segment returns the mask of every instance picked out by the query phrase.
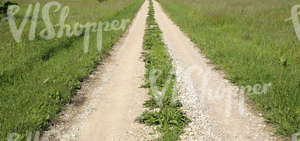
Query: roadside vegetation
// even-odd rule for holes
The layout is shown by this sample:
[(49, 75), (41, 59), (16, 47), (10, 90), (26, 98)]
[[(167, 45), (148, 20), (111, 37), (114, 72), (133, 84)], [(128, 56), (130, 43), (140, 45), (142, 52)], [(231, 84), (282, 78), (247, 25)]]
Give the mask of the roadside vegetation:
[(145, 52), (144, 57), (146, 72), (145, 76), (146, 78), (145, 88), (149, 88), (150, 99), (145, 102), (144, 105), (147, 109), (138, 119), (140, 122), (150, 126), (156, 126), (161, 135), (157, 140), (168, 141), (172, 141), (179, 140), (185, 126), (189, 121), (186, 117), (184, 113), (180, 108), (181, 104), (176, 98), (178, 94), (176, 87), (176, 77), (173, 73), (173, 68), (169, 54), (167, 49), (162, 41), (161, 32), (155, 20), (154, 15), (153, 3), (150, 0), (150, 7), (147, 19), (147, 25), (145, 34), (144, 39), (144, 48)]
[[(7, 21), (0, 21), (0, 140), (4, 141), (9, 133), (16, 133), (21, 134), (21, 140), (25, 140), (27, 135), (31, 132), (46, 130), (53, 121), (58, 117), (56, 113), (60, 112), (63, 106), (71, 101), (72, 95), (76, 94), (76, 90), (80, 88), (81, 82), (89, 76), (89, 75), (101, 61), (103, 57), (107, 56), (109, 51), (117, 40), (121, 37), (125, 30), (115, 30), (103, 31), (103, 46), (100, 53), (96, 46), (96, 33), (90, 33), (90, 43), (88, 52), (84, 54), (83, 47), (84, 35), (70, 38), (66, 37), (50, 40), (45, 40), (38, 37), (33, 41), (29, 41), (28, 36), (30, 28), (30, 23), (26, 25), (22, 37), (22, 41), (19, 43), (15, 42), (10, 31), (9, 26)], [(142, 4), (144, 0), (106, 0), (101, 3), (97, 0), (75, 0), (77, 1), (55, 0), (65, 6), (69, 6), (70, 10), (69, 16), (65, 23), (72, 25), (77, 22), (84, 24), (88, 22), (111, 21), (116, 20), (120, 21), (123, 19), (132, 19)], [(41, 0), (15, 0), (21, 8), (19, 13), (15, 16), (18, 24), (19, 25), (23, 19), (29, 4), (41, 3), (41, 7), (47, 3), (47, 1)], [(46, 28), (40, 14), (37, 24), (37, 31)], [(60, 12), (51, 14), (51, 23), (58, 23)]]
[(259, 110), (263, 111), (263, 115), (267, 121), (271, 123), (277, 130), (278, 135), (290, 136), (295, 133), (300, 132), (300, 42), (297, 38), (292, 22), (284, 20), (291, 17), (290, 12), (293, 5), (300, 4), (297, 0), (286, 1), (274, 0), (255, 1), (251, 0), (232, 0), (228, 1), (220, 0), (159, 0), (164, 10), (170, 17), (198, 46), (204, 55), (216, 64), (217, 68), (225, 71), (227, 78), (237, 85), (242, 86), (260, 84), (272, 83), (266, 94), (254, 95), (249, 96), (252, 102)]

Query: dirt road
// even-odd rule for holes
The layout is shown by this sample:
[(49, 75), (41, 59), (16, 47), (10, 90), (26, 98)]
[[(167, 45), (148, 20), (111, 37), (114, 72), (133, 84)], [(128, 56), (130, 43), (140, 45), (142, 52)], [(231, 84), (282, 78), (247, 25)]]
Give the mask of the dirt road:
[[(85, 94), (81, 97), (77, 97), (78, 101), (86, 101), (82, 104), (70, 106), (64, 113), (63, 120), (63, 124), (59, 124), (50, 131), (56, 134), (55, 140), (106, 141), (134, 141), (149, 140), (149, 136), (150, 129), (135, 122), (135, 119), (144, 111), (143, 104), (147, 95), (145, 89), (139, 88), (143, 83), (143, 80), (145, 71), (144, 64), (141, 59), (144, 33), (149, 3), (150, 1), (146, 0), (138, 13), (129, 30), (127, 36), (116, 45), (109, 60), (95, 73), (79, 93)], [(171, 20), (165, 14), (158, 3), (154, 0), (155, 17), (163, 33), (164, 40), (167, 45), (173, 60), (179, 84), (181, 88), (180, 97), (185, 112), (192, 121), (185, 130), (182, 140), (187, 141), (216, 141), (220, 140), (237, 141), (260, 141), (275, 140), (267, 130), (263, 119), (252, 112), (245, 102), (243, 95), (238, 93), (238, 88), (225, 79), (222, 73), (215, 70), (213, 65), (199, 53), (199, 50)]]
[(177, 73), (178, 80), (182, 87), (181, 98), (185, 111), (192, 121), (188, 128), (186, 128), (186, 133), (182, 136), (182, 140), (187, 140), (191, 141), (200, 140), (210, 140), (214, 141), (218, 140), (237, 141), (253, 141), (258, 140), (262, 141), (273, 140), (270, 136), (269, 132), (265, 130), (265, 126), (263, 119), (251, 113), (244, 102), (243, 96), (238, 94), (238, 89), (227, 81), (220, 72), (217, 72), (212, 65), (209, 65), (209, 61), (202, 56), (194, 45), (167, 16), (163, 11), (159, 4), (155, 1), (154, 3), (155, 17), (163, 33), (164, 40), (167, 45), (174, 60), (174, 63)]
[[(113, 140), (138, 140), (136, 133), (140, 133), (140, 132), (134, 120), (143, 113), (143, 103), (147, 94), (143, 88), (138, 88), (142, 85), (145, 71), (144, 64), (140, 58), (142, 54), (143, 38), (148, 5), (147, 1), (141, 8), (132, 25), (126, 38), (119, 51), (114, 56), (112, 64), (116, 66), (111, 71), (111, 79), (102, 85), (102, 89), (99, 93), (101, 97), (94, 113), (90, 117), (83, 127), (79, 140), (84, 141), (97, 141), (104, 140), (102, 141)], [(127, 134), (132, 134), (132, 136)]]
[(147, 0), (142, 6), (131, 25), (124, 38), (117, 44), (105, 64), (100, 66), (80, 92), (84, 96), (78, 97), (79, 101), (84, 101), (83, 104), (78, 106), (72, 105), (64, 112), (63, 123), (55, 126), (50, 132), (56, 136), (54, 140), (61, 140), (65, 141), (69, 140), (92, 141), (124, 141), (143, 140), (148, 134), (149, 129), (145, 130), (145, 126), (134, 121), (144, 111), (143, 104), (147, 96), (146, 90), (140, 87), (143, 85), (145, 72), (144, 63), (141, 57), (143, 49), (143, 37), (145, 28), (149, 2)]

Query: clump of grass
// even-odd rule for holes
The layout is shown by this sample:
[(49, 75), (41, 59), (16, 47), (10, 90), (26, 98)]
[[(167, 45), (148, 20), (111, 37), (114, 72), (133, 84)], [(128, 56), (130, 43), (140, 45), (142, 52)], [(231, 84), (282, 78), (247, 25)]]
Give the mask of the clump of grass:
[(165, 11), (175, 23), (177, 23), (180, 27), (198, 46), (205, 55), (220, 68), (225, 71), (227, 77), (234, 83), (240, 86), (268, 83), (272, 83), (272, 86), (266, 94), (256, 95), (249, 96), (258, 108), (262, 111), (265, 118), (277, 128), (277, 133), (288, 136), (300, 131), (300, 60), (300, 41), (297, 40), (292, 22), (287, 22), (284, 20), (290, 17), (290, 8), (294, 5), (299, 3), (299, 1), (293, 0), (289, 1), (273, 0), (256, 1), (250, 0), (232, 0), (228, 1), (218, 0), (160, 0), (161, 5)]
[[(72, 95), (76, 93), (76, 90), (80, 88), (82, 81), (87, 78), (97, 65), (102, 58), (108, 55), (108, 51), (112, 48), (113, 44), (120, 38), (125, 31), (119, 30), (114, 30), (103, 32), (103, 48), (100, 53), (96, 47), (96, 34), (92, 33), (90, 37), (90, 47), (88, 53), (83, 53), (83, 36), (70, 38), (65, 37), (48, 41), (37, 38), (35, 41), (28, 41), (28, 32), (31, 27), (27, 25), (24, 30), (23, 39), (21, 43), (16, 43), (10, 33), (9, 27), (7, 22), (0, 22), (0, 111), (0, 140), (5, 141), (9, 133), (17, 133), (21, 135), (21, 140), (25, 140), (29, 133), (47, 129), (53, 120), (57, 119), (57, 114), (65, 104), (70, 102)], [(87, 22), (109, 21), (127, 19), (132, 19), (144, 1), (140, 0), (112, 0), (106, 1), (100, 4), (95, 0), (86, 0), (70, 1), (58, 0), (62, 5), (70, 7), (70, 15), (65, 24), (72, 24), (79, 22), (83, 24)], [(16, 19), (19, 24), (22, 20), (28, 4), (39, 2), (43, 5), (48, 1), (31, 0), (25, 1), (16, 0), (21, 7), (21, 11), (16, 15)], [(42, 20), (38, 20), (38, 27), (37, 31), (45, 27)], [(57, 14), (51, 14), (51, 19), (53, 23), (57, 23)]]
[[(189, 120), (184, 113), (180, 108), (181, 105), (179, 101), (175, 99), (177, 95), (176, 84), (176, 76), (172, 73), (172, 69), (173, 69), (170, 57), (164, 43), (162, 41), (161, 32), (155, 20), (154, 15), (153, 4), (151, 0), (147, 20), (147, 26), (144, 38), (144, 48), (146, 53), (144, 54), (146, 66), (147, 71), (145, 75), (146, 79), (146, 83), (143, 87), (149, 88), (149, 95), (152, 97), (143, 104), (148, 108), (138, 119), (140, 122), (150, 126), (150, 125), (157, 126), (159, 132), (163, 135), (157, 140), (170, 141), (179, 140), (185, 126), (189, 121)], [(151, 74), (155, 70), (159, 70), (160, 74), (156, 81), (156, 86), (158, 87), (158, 91), (151, 89)], [(161, 90), (162, 92), (165, 87), (165, 94), (163, 95), (161, 105), (157, 100), (156, 96)]]

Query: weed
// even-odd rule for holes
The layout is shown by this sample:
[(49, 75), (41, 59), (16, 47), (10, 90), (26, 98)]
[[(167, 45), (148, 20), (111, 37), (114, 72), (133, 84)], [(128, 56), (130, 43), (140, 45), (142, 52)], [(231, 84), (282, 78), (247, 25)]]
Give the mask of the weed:
[[(180, 108), (181, 104), (177, 99), (174, 103), (174, 99), (177, 95), (176, 84), (176, 76), (172, 73), (172, 69), (173, 69), (170, 57), (164, 43), (162, 41), (161, 32), (154, 18), (154, 13), (153, 4), (151, 0), (147, 20), (147, 26), (144, 38), (144, 48), (146, 52), (144, 54), (146, 67), (147, 71), (145, 75), (146, 79), (146, 83), (143, 87), (149, 88), (149, 95), (152, 97), (143, 104), (148, 108), (138, 119), (141, 123), (145, 123), (147, 125), (151, 125), (158, 126), (158, 131), (163, 135), (157, 140), (170, 141), (179, 140), (185, 126), (190, 120), (186, 117), (184, 113)], [(159, 70), (160, 73), (155, 81), (158, 90), (154, 90), (151, 86), (151, 75), (155, 70)], [(157, 93), (164, 93), (161, 98), (161, 104), (157, 98)]]

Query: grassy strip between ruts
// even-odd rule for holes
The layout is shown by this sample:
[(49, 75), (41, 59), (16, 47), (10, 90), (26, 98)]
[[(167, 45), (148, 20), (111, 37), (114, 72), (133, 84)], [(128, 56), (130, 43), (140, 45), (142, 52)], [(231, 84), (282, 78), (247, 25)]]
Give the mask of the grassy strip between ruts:
[[(83, 53), (83, 36), (78, 37), (57, 39), (49, 41), (38, 39), (34, 41), (28, 41), (25, 36), (21, 44), (15, 43), (9, 35), (8, 24), (4, 22), (0, 24), (1, 28), (1, 45), (0, 62), (1, 66), (0, 73), (0, 140), (5, 141), (9, 133), (16, 133), (21, 135), (20, 140), (25, 140), (30, 133), (47, 129), (53, 120), (57, 119), (57, 114), (66, 103), (70, 102), (72, 95), (76, 93), (76, 89), (79, 89), (82, 81), (94, 70), (98, 63), (104, 57), (108, 55), (108, 51), (112, 48), (113, 44), (120, 38), (125, 31), (123, 30), (114, 30), (103, 32), (103, 48), (100, 53), (96, 47), (96, 33), (91, 33), (90, 40), (90, 47), (87, 53)], [(88, 22), (91, 20), (112, 21), (113, 20), (132, 19), (135, 15), (142, 4), (144, 0), (110, 0), (100, 4), (96, 1), (92, 0), (76, 1), (58, 1), (71, 7), (73, 18), (69, 18), (70, 22), (77, 22), (73, 20), (77, 18), (81, 22)], [(26, 6), (24, 3), (19, 2), (21, 7)], [(19, 15), (17, 20), (22, 20), (22, 15)], [(43, 24), (40, 19), (38, 25)], [(9, 44), (6, 47), (3, 43)], [(30, 29), (26, 26), (25, 30)]]
[(296, 0), (285, 1), (277, 0), (266, 0), (262, 1), (256, 0), (231, 0), (227, 1), (221, 0), (159, 0), (164, 10), (175, 23), (184, 31), (209, 59), (225, 72), (227, 77), (234, 83), (240, 86), (254, 86), (257, 84), (272, 83), (272, 87), (264, 94), (253, 94), (249, 96), (263, 113), (264, 117), (277, 128), (277, 133), (287, 136), (290, 136), (300, 131), (300, 49), (299, 47), (300, 43), (297, 39), (293, 25), (291, 21), (284, 21), (292, 15), (290, 15), (291, 7), (300, 3)]
[(145, 76), (146, 78), (146, 83), (143, 87), (149, 88), (149, 94), (151, 98), (146, 101), (144, 105), (148, 108), (138, 119), (141, 123), (145, 123), (147, 125), (151, 125), (158, 126), (158, 131), (163, 135), (156, 140), (170, 141), (179, 140), (185, 126), (189, 121), (185, 116), (184, 112), (180, 108), (181, 104), (176, 98), (178, 92), (176, 89), (176, 77), (173, 73), (173, 69), (170, 57), (164, 43), (162, 41), (161, 32), (156, 22), (155, 23), (153, 4), (150, 0), (150, 8), (147, 19), (147, 25), (145, 34), (144, 39), (144, 46), (145, 54), (144, 54), (146, 66), (147, 71)]

